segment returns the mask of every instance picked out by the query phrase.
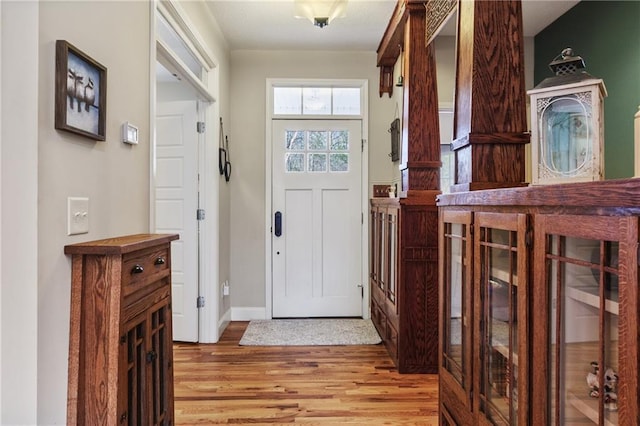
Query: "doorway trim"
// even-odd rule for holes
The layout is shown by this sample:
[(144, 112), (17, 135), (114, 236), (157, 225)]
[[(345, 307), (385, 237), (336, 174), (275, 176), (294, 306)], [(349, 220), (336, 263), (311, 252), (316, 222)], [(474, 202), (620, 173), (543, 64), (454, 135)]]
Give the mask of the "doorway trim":
[[(194, 30), (195, 26), (177, 0), (155, 0), (150, 2), (150, 53), (149, 62), (150, 84), (150, 156), (151, 162), (149, 182), (149, 231), (153, 232), (155, 228), (155, 152), (156, 127), (155, 123), (157, 95), (156, 90), (156, 64), (160, 55), (171, 64), (172, 70), (182, 76), (194, 89), (198, 96), (193, 99), (198, 102), (199, 114), (205, 125), (207, 136), (200, 135), (199, 142), (201, 149), (198, 160), (200, 169), (199, 190), (199, 199), (200, 207), (206, 210), (206, 220), (202, 221), (199, 233), (198, 293), (205, 298), (206, 304), (199, 310), (198, 343), (213, 343), (217, 342), (223, 328), (219, 318), (218, 281), (219, 269), (219, 190), (213, 170), (205, 165), (212, 164), (217, 153), (219, 125), (217, 119), (220, 115), (220, 107), (215, 96), (220, 92), (218, 62), (208, 47), (205, 40)], [(158, 31), (156, 27), (156, 14), (162, 14), (169, 22), (190, 53), (195, 57), (206, 72), (206, 87), (178, 56), (168, 52), (166, 44), (158, 43)]]
[[(274, 119), (273, 108), (273, 88), (285, 86), (304, 87), (349, 87), (360, 88), (362, 96), (361, 114), (359, 118), (351, 117), (362, 121), (362, 160), (361, 193), (362, 231), (361, 251), (362, 255), (361, 274), (363, 290), (362, 307), (362, 314), (365, 319), (370, 319), (368, 273), (368, 242), (369, 238), (368, 213), (368, 167), (369, 159), (368, 136), (369, 121), (368, 98), (368, 79), (275, 79), (267, 78), (266, 83), (266, 112), (265, 135), (265, 262), (265, 319), (273, 319), (272, 294), (273, 290), (272, 269), (272, 234), (271, 230), (272, 222), (272, 123)], [(330, 120), (333, 116), (301, 116), (289, 117), (297, 120), (304, 119), (315, 119)], [(339, 116), (335, 119), (345, 118)]]

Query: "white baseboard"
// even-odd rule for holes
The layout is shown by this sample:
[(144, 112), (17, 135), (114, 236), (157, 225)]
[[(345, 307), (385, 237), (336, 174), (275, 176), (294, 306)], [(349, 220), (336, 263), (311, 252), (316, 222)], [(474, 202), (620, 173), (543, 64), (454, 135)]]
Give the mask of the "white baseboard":
[(231, 307), (231, 321), (246, 321), (255, 320), (266, 319), (266, 308), (262, 307)]
[(231, 320), (231, 309), (228, 309), (222, 316), (219, 320), (218, 323), (218, 336), (221, 336)]

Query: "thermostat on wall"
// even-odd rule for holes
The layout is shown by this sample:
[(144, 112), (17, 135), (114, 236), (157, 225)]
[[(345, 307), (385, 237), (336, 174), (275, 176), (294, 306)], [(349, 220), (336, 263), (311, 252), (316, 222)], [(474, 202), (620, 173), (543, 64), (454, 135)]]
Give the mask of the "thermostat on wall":
[(128, 122), (124, 122), (122, 126), (122, 139), (124, 143), (133, 144), (138, 144), (138, 128)]

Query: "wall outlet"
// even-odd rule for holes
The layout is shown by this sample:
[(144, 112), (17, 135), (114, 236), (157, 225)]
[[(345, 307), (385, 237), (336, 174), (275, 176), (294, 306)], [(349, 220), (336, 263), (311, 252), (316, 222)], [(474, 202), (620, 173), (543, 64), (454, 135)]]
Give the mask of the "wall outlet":
[(230, 288), (228, 280), (226, 280), (223, 284), (223, 288), (222, 286), (223, 291), (222, 292), (223, 296), (229, 296), (230, 292)]

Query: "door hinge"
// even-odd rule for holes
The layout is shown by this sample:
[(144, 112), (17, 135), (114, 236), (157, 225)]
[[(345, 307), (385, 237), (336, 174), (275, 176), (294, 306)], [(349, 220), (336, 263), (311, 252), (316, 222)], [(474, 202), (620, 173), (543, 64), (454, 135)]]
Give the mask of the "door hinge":
[(199, 121), (197, 123), (197, 132), (200, 133), (204, 133), (205, 131), (205, 122)]
[(361, 139), (361, 152), (365, 151), (364, 150), (365, 139), (364, 141), (364, 139)]
[(198, 221), (206, 219), (205, 218), (205, 210), (203, 209), (197, 209), (197, 215), (196, 213), (197, 219)]
[(205, 300), (203, 296), (198, 296), (197, 299), (197, 308), (201, 308), (205, 307)]
[(364, 214), (365, 213), (361, 212), (361, 224), (364, 224)]
[(361, 298), (364, 299), (364, 286), (362, 284), (358, 284), (357, 287), (359, 287), (361, 291)]

